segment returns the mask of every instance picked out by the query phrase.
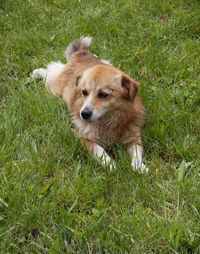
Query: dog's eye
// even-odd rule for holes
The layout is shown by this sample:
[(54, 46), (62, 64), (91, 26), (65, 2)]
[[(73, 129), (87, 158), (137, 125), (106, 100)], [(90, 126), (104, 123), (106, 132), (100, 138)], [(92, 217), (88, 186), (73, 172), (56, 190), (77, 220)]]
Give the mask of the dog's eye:
[(109, 94), (101, 92), (98, 94), (98, 98), (104, 98), (108, 97)]
[(84, 96), (88, 96), (88, 92), (86, 90), (82, 90), (83, 97)]

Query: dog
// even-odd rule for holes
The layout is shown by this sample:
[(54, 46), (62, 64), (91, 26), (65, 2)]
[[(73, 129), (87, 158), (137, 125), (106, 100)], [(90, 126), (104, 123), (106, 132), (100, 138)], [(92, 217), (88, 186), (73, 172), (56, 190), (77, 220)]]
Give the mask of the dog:
[(123, 72), (113, 66), (107, 61), (101, 60), (95, 55), (91, 53), (88, 49), (92, 41), (91, 37), (81, 37), (70, 43), (65, 52), (67, 63), (63, 64), (60, 62), (51, 62), (46, 69), (41, 68), (33, 71), (32, 77), (36, 79), (43, 79), (45, 82), (45, 87), (55, 96), (59, 96), (66, 102), (71, 118), (73, 124), (79, 135), (82, 144), (86, 147), (90, 154), (104, 165), (109, 165), (111, 169), (116, 167), (114, 160), (107, 154), (104, 148), (116, 142), (122, 144), (127, 150), (131, 158), (131, 166), (134, 171), (144, 172), (148, 172), (148, 168), (142, 162), (141, 126), (144, 122), (145, 114), (145, 108), (141, 100), (138, 95), (139, 83)]

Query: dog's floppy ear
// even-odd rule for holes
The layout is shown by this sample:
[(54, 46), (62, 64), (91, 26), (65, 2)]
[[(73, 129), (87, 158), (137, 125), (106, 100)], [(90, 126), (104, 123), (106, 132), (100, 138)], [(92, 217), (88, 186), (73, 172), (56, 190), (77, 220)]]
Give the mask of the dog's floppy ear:
[(129, 100), (134, 101), (135, 98), (138, 93), (139, 87), (139, 83), (138, 83), (133, 79), (132, 79), (127, 76), (123, 74), (122, 76), (121, 83), (121, 84), (124, 89), (124, 98), (129, 99)]

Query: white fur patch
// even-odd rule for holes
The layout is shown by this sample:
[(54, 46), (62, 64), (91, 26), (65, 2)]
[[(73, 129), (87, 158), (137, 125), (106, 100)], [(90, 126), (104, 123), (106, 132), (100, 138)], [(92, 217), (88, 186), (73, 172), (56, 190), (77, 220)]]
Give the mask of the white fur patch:
[(72, 117), (72, 121), (73, 123), (77, 128), (80, 132), (82, 136), (88, 137), (88, 135), (91, 131), (92, 133), (92, 129), (90, 124), (87, 124), (83, 121), (85, 120), (76, 119), (78, 118), (74, 119)]
[(82, 112), (85, 108), (90, 108), (91, 106), (91, 104), (93, 96), (93, 89), (92, 91), (85, 102), (81, 109)]
[(80, 116), (83, 121), (84, 119), (82, 117), (81, 112), (83, 111), (87, 108), (91, 110), (92, 110), (92, 115), (90, 119), (89, 118), (89, 122), (92, 122), (98, 119), (101, 115), (100, 113), (93, 109), (91, 107), (93, 96), (95, 83), (93, 83), (92, 86), (92, 90), (85, 102), (82, 107), (80, 111)]
[(64, 67), (64, 63), (63, 65), (60, 61), (56, 62), (50, 62), (47, 66), (47, 70), (48, 74), (50, 72), (58, 72)]
[(35, 79), (45, 79), (47, 75), (47, 70), (42, 68), (38, 68), (40, 69), (36, 69), (31, 73), (31, 77)]
[(114, 164), (114, 160), (113, 162), (110, 157), (101, 146), (97, 145), (96, 145), (93, 151), (93, 156), (104, 165), (109, 165), (111, 170), (114, 168), (115, 169), (116, 167), (115, 162)]
[(72, 121), (75, 126), (76, 126), (79, 131), (82, 137), (83, 136), (85, 138), (92, 140), (95, 142), (100, 139), (99, 137), (98, 130), (95, 124), (93, 123), (88, 123), (83, 120), (79, 119), (73, 119), (72, 117)]
[(94, 86), (95, 85), (93, 82), (92, 86), (92, 90), (90, 94), (83, 105), (80, 111), (80, 116), (82, 119), (81, 112), (86, 108), (90, 108), (93, 96)]
[(51, 62), (47, 65), (47, 69), (43, 69), (43, 68), (36, 69), (31, 73), (31, 77), (37, 79), (41, 79), (45, 80), (49, 74), (57, 75), (57, 73), (59, 73), (62, 69), (64, 66), (65, 65), (60, 62)]
[(131, 165), (133, 170), (135, 171), (136, 170), (142, 173), (146, 173), (150, 170), (142, 163), (142, 146), (140, 145), (135, 145), (128, 148), (128, 152), (132, 159)]
[(82, 43), (83, 43), (85, 47), (89, 47), (90, 46), (92, 42), (92, 38), (90, 37), (81, 37), (82, 41)]
[(48, 87), (49, 82), (50, 83), (54, 84), (54, 81), (60, 73), (65, 65), (60, 62), (50, 62), (47, 67), (47, 68), (46, 84), (45, 85), (47, 89), (50, 89), (52, 94), (56, 96), (56, 90), (52, 87), (54, 86)]
[(105, 64), (112, 65), (109, 60), (100, 60)]

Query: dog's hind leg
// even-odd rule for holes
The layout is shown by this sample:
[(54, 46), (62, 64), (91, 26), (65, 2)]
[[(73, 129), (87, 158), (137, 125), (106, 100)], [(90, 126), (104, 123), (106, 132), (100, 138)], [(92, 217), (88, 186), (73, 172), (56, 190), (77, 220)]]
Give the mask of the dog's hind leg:
[(41, 80), (45, 81), (45, 86), (53, 95), (57, 96), (61, 96), (61, 93), (65, 84), (64, 82), (64, 85), (62, 81), (58, 82), (57, 79), (57, 78), (62, 71), (65, 65), (60, 62), (50, 62), (45, 70), (42, 68), (36, 69), (32, 72), (31, 77), (37, 79), (43, 79)]
[(42, 68), (36, 69), (31, 73), (31, 77), (35, 79), (41, 79), (45, 80), (47, 77), (47, 75), (52, 75), (54, 76), (58, 74), (62, 69), (64, 65), (60, 62), (50, 62), (47, 66), (47, 68), (46, 69)]
[(31, 77), (35, 79), (41, 79), (45, 80), (48, 72), (47, 71), (46, 69), (40, 68), (39, 69), (35, 69), (31, 74)]

